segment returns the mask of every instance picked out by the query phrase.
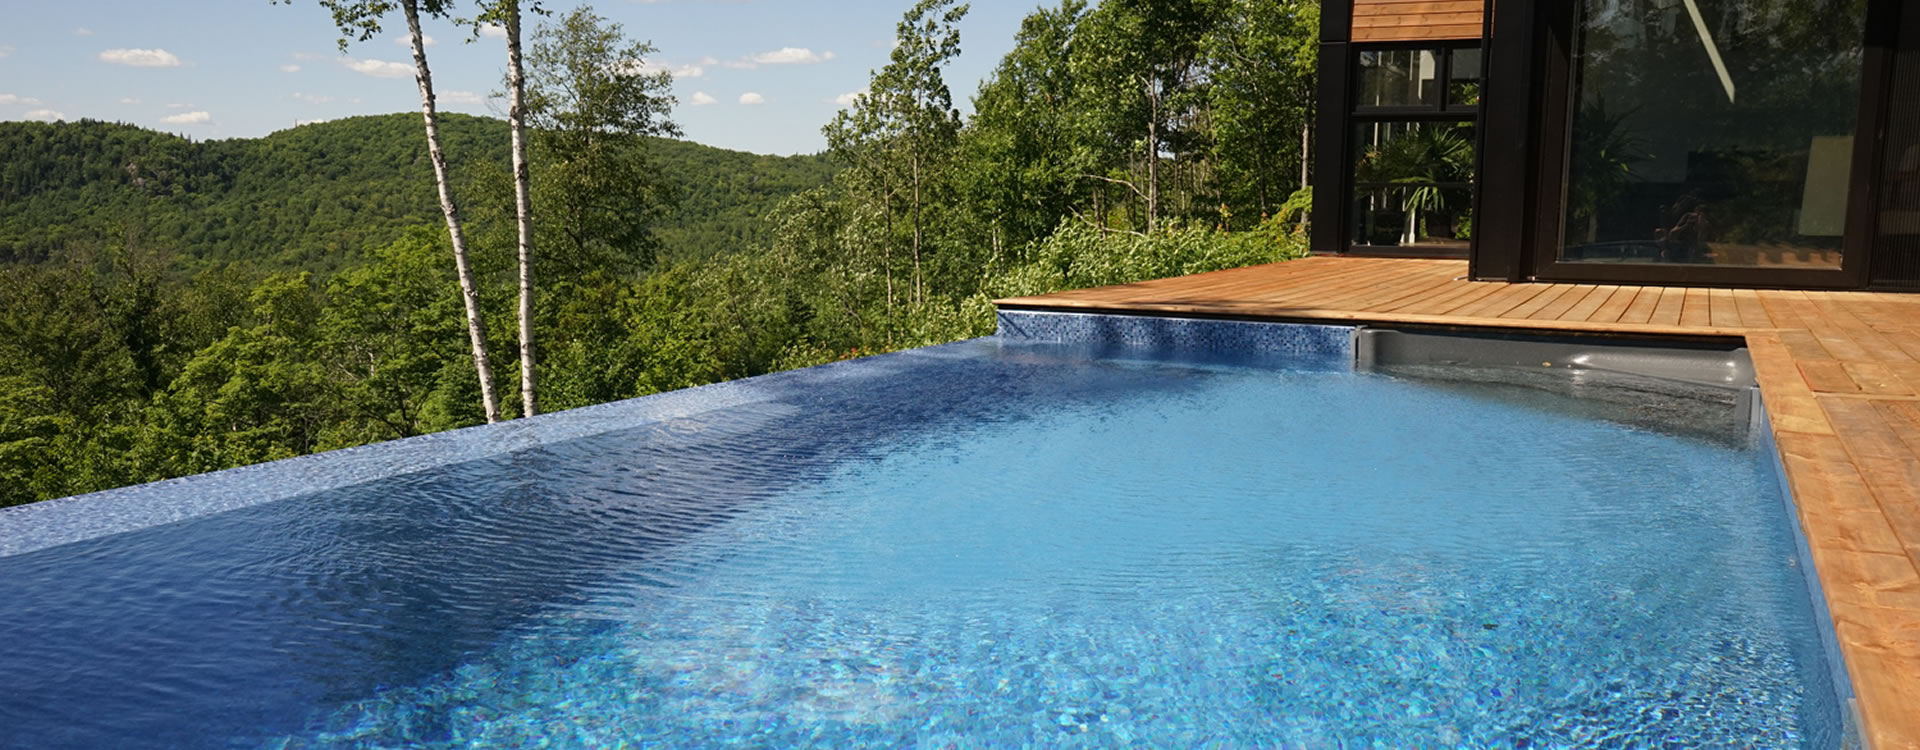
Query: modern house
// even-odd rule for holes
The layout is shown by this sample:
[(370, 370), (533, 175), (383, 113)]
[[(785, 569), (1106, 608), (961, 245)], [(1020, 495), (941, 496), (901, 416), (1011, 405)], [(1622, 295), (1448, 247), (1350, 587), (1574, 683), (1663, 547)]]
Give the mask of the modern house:
[(1889, 0), (1328, 0), (1323, 5), (1313, 245), (1318, 253), (1466, 257), (1473, 279), (1769, 288), (1920, 290), (1920, 5)]

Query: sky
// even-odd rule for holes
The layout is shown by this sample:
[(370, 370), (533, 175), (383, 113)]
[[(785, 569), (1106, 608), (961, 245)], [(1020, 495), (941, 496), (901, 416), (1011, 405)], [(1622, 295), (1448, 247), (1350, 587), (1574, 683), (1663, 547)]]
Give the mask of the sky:
[[(103, 120), (123, 122), (203, 139), (255, 137), (308, 122), (360, 115), (420, 110), (402, 16), (395, 12), (381, 35), (340, 52), (330, 14), (312, 0), (277, 5), (267, 0), (195, 0), (191, 3), (144, 0), (12, 3), (0, 32), (0, 120)], [(674, 72), (675, 120), (690, 140), (730, 149), (781, 155), (824, 151), (820, 128), (886, 63), (896, 25), (912, 0), (601, 0), (594, 9), (658, 51), (648, 63)], [(500, 116), (505, 47), (502, 38), (436, 20), (424, 25), (438, 102), (443, 110)], [(947, 81), (963, 112), (981, 80), (1011, 48), (1021, 19), (1038, 0), (979, 0), (961, 25), (963, 53), (947, 70)], [(564, 0), (545, 5), (559, 13), (577, 6)]]

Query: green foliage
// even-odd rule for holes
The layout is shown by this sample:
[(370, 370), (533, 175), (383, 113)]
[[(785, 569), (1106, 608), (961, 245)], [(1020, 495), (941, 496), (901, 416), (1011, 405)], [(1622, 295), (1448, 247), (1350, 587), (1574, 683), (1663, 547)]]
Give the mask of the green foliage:
[[(535, 219), (543, 262), (533, 316), (545, 408), (556, 410), (991, 333), (994, 298), (1182, 275), (1300, 257), (1311, 190), (1298, 188), (1301, 127), (1310, 121), (1318, 6), (1307, 0), (1067, 0), (1029, 15), (1012, 50), (974, 96), (975, 117), (962, 121), (944, 78), (966, 7), (949, 0), (920, 0), (898, 24), (899, 45), (860, 100), (826, 127), (831, 154), (786, 158), (738, 153), (674, 140), (666, 78), (635, 65), (652, 51), (585, 9), (560, 17), (531, 37)], [(415, 113), (304, 125), (259, 139), (197, 142), (114, 123), (0, 123), (0, 506), (482, 423), (463, 310)], [(514, 331), (514, 217), (504, 121), (443, 113), (440, 128), (467, 211), (481, 308), (491, 331)], [(333, 0), (343, 34), (368, 34), (397, 0)], [(1458, 166), (1441, 134), (1400, 145), (1427, 165)]]
[(1031, 262), (1009, 270), (990, 287), (994, 296), (1019, 296), (1177, 276), (1283, 261), (1305, 256), (1305, 240), (1281, 221), (1270, 221), (1248, 232), (1226, 232), (1202, 226), (1184, 226), (1149, 235), (1103, 232), (1071, 222), (1039, 244)]
[[(0, 122), (0, 263), (42, 262), (72, 247), (102, 247), (134, 240), (143, 245), (171, 249), (190, 270), (242, 261), (273, 269), (330, 273), (361, 262), (368, 251), (398, 239), (409, 227), (439, 222), (439, 209), (417, 112), (306, 124), (260, 138), (199, 142), (126, 125), (86, 120), (68, 123)], [(827, 183), (835, 169), (823, 156), (779, 157), (739, 153), (668, 138), (646, 138), (650, 160), (662, 183), (681, 186), (679, 208), (650, 225), (666, 257), (700, 257), (743, 250), (767, 236), (758, 219), (786, 196)], [(508, 139), (505, 121), (442, 112), (440, 130), (463, 195), (479, 197), (486, 172), (506, 173)]]
[(658, 244), (651, 228), (672, 202), (670, 186), (652, 166), (646, 136), (679, 135), (679, 128), (669, 120), (671, 75), (664, 71), (649, 74), (640, 63), (655, 51), (651, 46), (626, 39), (622, 26), (595, 15), (590, 7), (581, 7), (537, 30), (526, 56), (528, 112), (537, 151), (531, 161), (539, 167), (534, 201), (545, 220), (539, 223), (543, 262), (556, 265), (561, 273), (577, 273), (596, 268), (632, 268), (649, 264)]

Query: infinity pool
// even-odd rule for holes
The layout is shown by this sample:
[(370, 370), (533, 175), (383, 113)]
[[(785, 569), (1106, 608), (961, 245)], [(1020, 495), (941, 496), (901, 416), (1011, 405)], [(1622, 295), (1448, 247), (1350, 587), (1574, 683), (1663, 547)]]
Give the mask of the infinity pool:
[(1337, 747), (1840, 747), (1842, 721), (1776, 478), (1742, 435), (1671, 428), (1530, 388), (1240, 362), (1091, 357), (1063, 347), (985, 339), (765, 378), (739, 403), (165, 524), (0, 557), (0, 744), (9, 747)]

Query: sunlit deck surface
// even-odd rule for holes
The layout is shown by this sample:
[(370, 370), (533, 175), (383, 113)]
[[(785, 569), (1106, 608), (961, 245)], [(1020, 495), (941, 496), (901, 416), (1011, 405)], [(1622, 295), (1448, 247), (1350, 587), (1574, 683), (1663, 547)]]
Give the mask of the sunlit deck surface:
[(1572, 284), (1469, 282), (1465, 261), (1314, 257), (1291, 262), (1032, 297), (998, 300), (1006, 308), (1354, 323), (1372, 323), (1597, 334), (1743, 337), (1749, 348), (1771, 423), (1860, 705), (1864, 732), (1873, 748), (1920, 748), (1920, 295)]

